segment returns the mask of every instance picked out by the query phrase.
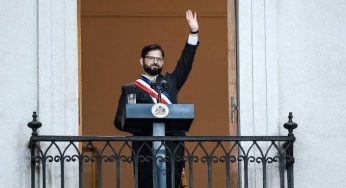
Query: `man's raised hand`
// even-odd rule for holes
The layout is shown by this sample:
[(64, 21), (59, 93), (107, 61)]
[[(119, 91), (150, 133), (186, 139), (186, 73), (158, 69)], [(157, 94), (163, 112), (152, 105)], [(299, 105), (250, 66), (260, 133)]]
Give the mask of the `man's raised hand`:
[(190, 29), (192, 32), (196, 32), (199, 31), (199, 27), (197, 19), (197, 15), (195, 11), (194, 15), (191, 10), (187, 10), (186, 13), (186, 19), (190, 28)]

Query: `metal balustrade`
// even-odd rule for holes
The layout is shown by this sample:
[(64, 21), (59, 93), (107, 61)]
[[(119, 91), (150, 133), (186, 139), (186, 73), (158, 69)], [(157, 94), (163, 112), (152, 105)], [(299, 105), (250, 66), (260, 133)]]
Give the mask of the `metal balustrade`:
[[(283, 125), (290, 133), (286, 136), (192, 136), (156, 137), (148, 136), (144, 137), (128, 136), (46, 136), (38, 135), (37, 129), (41, 127), (41, 123), (37, 121), (37, 116), (34, 112), (33, 119), (28, 125), (33, 131), (29, 144), (31, 155), (31, 187), (34, 188), (39, 186), (45, 188), (51, 186), (49, 175), (52, 170), (59, 175), (58, 187), (69, 187), (66, 178), (71, 178), (68, 173), (73, 169), (77, 172), (72, 178), (77, 181), (77, 187), (103, 187), (103, 167), (112, 167), (112, 176), (116, 188), (133, 186), (138, 188), (138, 164), (143, 163), (151, 163), (158, 160), (170, 164), (170, 174), (175, 174), (174, 163), (183, 163), (188, 188), (196, 187), (201, 184), (206, 188), (217, 187), (216, 184), (229, 188), (237, 186), (247, 188), (252, 187), (250, 175), (252, 170), (260, 171), (260, 179), (263, 188), (269, 187), (268, 173), (277, 175), (280, 188), (294, 188), (293, 171), (293, 144), (295, 140), (293, 131), (298, 125), (292, 121), (293, 115), (289, 114), (289, 121)], [(154, 141), (160, 142), (162, 147), (166, 147), (166, 157), (161, 157), (154, 153), (150, 155), (141, 155), (142, 149), (153, 153), (151, 145)], [(122, 178), (124, 173), (122, 170), (126, 165), (133, 176), (133, 182), (124, 182)], [(84, 174), (89, 166), (93, 166), (93, 182), (91, 186)], [(171, 175), (168, 187), (178, 187), (175, 183), (175, 176)], [(206, 179), (199, 178), (201, 169), (205, 171)], [(141, 143), (138, 149), (131, 148), (134, 142)], [(177, 150), (183, 150), (185, 155), (177, 155)], [(168, 145), (173, 142), (175, 143), (174, 147)]]

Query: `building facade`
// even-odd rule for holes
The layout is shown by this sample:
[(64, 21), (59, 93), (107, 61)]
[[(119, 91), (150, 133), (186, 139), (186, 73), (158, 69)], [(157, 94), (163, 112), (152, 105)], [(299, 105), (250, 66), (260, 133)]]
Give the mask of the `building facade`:
[[(239, 135), (284, 135), (288, 133), (281, 126), (287, 119), (288, 112), (293, 112), (295, 121), (300, 125), (295, 131), (295, 186), (304, 188), (311, 187), (345, 187), (346, 166), (341, 160), (346, 154), (345, 144), (346, 138), (345, 114), (346, 104), (345, 96), (346, 90), (346, 55), (346, 34), (346, 2), (339, 0), (332, 1), (290, 0), (241, 0), (237, 2), (238, 18), (238, 49)], [(5, 0), (0, 7), (0, 61), (1, 65), (0, 74), (1, 91), (0, 96), (0, 115), (1, 123), (0, 142), (2, 146), (0, 169), (0, 184), (5, 187), (30, 187), (30, 153), (27, 145), (31, 132), (25, 124), (31, 120), (30, 116), (33, 111), (37, 111), (44, 125), (39, 134), (52, 135), (79, 135), (78, 117), (78, 8), (76, 0), (52, 1), (54, 0), (36, 1)], [(53, 184), (60, 176), (54, 172), (49, 175), (49, 181)], [(249, 187), (261, 187), (261, 181), (252, 181)], [(256, 180), (259, 175), (254, 168), (250, 178)], [(277, 187), (274, 177), (269, 187)], [(68, 180), (72, 186), (76, 183), (72, 178)], [(71, 169), (70, 174), (76, 173)]]

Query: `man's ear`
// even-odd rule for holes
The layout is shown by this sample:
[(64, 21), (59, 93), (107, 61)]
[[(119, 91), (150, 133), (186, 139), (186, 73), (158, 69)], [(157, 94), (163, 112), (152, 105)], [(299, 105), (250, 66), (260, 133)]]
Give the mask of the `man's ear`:
[(141, 59), (139, 60), (142, 67), (144, 62), (142, 61), (144, 61), (143, 58), (139, 58)]

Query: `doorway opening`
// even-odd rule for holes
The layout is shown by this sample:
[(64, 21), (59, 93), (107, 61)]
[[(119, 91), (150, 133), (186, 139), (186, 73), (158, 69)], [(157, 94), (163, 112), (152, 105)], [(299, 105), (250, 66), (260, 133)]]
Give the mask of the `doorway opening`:
[[(188, 134), (192, 136), (203, 136), (207, 135), (222, 136), (237, 135), (237, 124), (236, 115), (232, 116), (231, 98), (237, 99), (236, 64), (236, 45), (235, 0), (207, 0), (202, 2), (196, 0), (185, 2), (181, 1), (163, 2), (158, 0), (140, 1), (97, 1), (85, 0), (79, 1), (80, 17), (81, 61), (80, 69), (81, 79), (81, 131), (81, 135), (130, 135), (115, 128), (113, 123), (122, 85), (132, 82), (137, 79), (142, 72), (142, 68), (139, 63), (140, 53), (143, 46), (150, 43), (159, 43), (166, 52), (164, 72), (172, 72), (187, 39), (189, 32), (185, 17), (185, 12), (188, 8), (197, 13), (200, 29), (199, 37), (200, 45), (196, 54), (191, 74), (179, 94), (179, 103), (195, 103), (195, 119)], [(112, 166), (103, 167), (103, 182), (104, 187), (113, 187), (115, 183), (112, 177), (106, 177), (107, 171), (112, 172)], [(132, 166), (122, 168), (130, 175), (124, 175), (123, 183), (132, 182)], [(206, 178), (206, 173), (198, 175), (204, 179)], [(233, 182), (237, 182), (237, 176), (232, 176)], [(237, 166), (232, 169), (237, 174)]]

